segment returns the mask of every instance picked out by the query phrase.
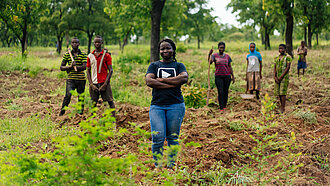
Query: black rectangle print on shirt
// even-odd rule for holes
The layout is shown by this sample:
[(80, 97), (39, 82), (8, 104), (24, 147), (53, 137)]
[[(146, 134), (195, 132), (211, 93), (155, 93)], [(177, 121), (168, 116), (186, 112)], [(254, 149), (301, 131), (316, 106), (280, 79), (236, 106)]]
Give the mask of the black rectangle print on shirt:
[(158, 68), (157, 77), (159, 78), (163, 78), (176, 77), (176, 69), (174, 68)]

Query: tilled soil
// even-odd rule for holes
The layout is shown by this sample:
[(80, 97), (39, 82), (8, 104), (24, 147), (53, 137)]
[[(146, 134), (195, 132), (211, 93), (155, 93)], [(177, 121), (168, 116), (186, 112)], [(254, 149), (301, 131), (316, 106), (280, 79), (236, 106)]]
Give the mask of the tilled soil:
[[(214, 163), (221, 161), (224, 166), (229, 168), (238, 163), (245, 164), (250, 163), (254, 164), (252, 160), (241, 155), (249, 153), (257, 145), (248, 135), (256, 136), (255, 131), (250, 125), (258, 126), (255, 118), (261, 118), (261, 100), (243, 100), (239, 98), (239, 93), (230, 93), (237, 99), (229, 103), (229, 109), (224, 113), (220, 113), (216, 107), (201, 108), (197, 109), (187, 108), (180, 136), (182, 147), (179, 157), (178, 166), (188, 166), (190, 170), (207, 171)], [(294, 132), (297, 138), (297, 143), (301, 145), (295, 152), (302, 152), (302, 156), (298, 159), (298, 163), (304, 163), (303, 167), (299, 169), (299, 179), (296, 180), (296, 184), (311, 184), (315, 181), (323, 185), (330, 185), (330, 179), (329, 168), (325, 168), (313, 157), (328, 157), (330, 150), (330, 122), (329, 78), (317, 77), (312, 81), (304, 84), (298, 80), (290, 84), (291, 93), (288, 97), (287, 111), (284, 115), (276, 113), (272, 122), (278, 121), (278, 125), (267, 130), (269, 134), (278, 133), (278, 141), (286, 139)], [(0, 72), (0, 79), (0, 118), (28, 117), (37, 114), (42, 117), (47, 114), (51, 114), (52, 121), (59, 123), (59, 128), (63, 125), (76, 125), (88, 117), (88, 113), (70, 118), (67, 114), (60, 117), (58, 115), (63, 98), (64, 88), (59, 90), (60, 87), (64, 87), (65, 80), (48, 77), (41, 74), (32, 79), (26, 73), (14, 72)], [(150, 125), (148, 112), (150, 108), (136, 106), (125, 103), (116, 103), (116, 110), (117, 128), (126, 128), (130, 131), (134, 130), (130, 122), (136, 123), (142, 129), (150, 131)], [(122, 156), (117, 153), (125, 144), (125, 153), (138, 153), (139, 149), (136, 136), (125, 134), (120, 138), (121, 144), (107, 145), (99, 152), (104, 155), (116, 158)], [(309, 123), (292, 114), (298, 108), (308, 109), (316, 114), (317, 123)], [(21, 109), (8, 109), (10, 104), (19, 105)], [(271, 164), (275, 165), (281, 157), (271, 158)], [(200, 144), (199, 146), (182, 145), (193, 142)], [(98, 112), (100, 116), (106, 106), (102, 105)], [(215, 101), (217, 93), (213, 89), (211, 93)], [(268, 149), (271, 154), (280, 149)], [(237, 128), (233, 128), (232, 123), (240, 124)], [(151, 156), (140, 156), (144, 159), (151, 159)], [(77, 98), (73, 97), (71, 102), (75, 103)], [(269, 88), (270, 96), (272, 94)], [(326, 162), (328, 167), (330, 163)]]

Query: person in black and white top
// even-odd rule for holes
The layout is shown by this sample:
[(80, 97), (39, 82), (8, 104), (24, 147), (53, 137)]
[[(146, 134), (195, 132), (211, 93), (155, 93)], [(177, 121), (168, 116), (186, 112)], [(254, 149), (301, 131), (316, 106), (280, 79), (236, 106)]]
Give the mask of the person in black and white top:
[(188, 81), (188, 74), (184, 65), (176, 61), (175, 55), (176, 47), (174, 42), (170, 39), (164, 39), (159, 42), (159, 50), (162, 60), (151, 63), (146, 74), (146, 85), (153, 88), (152, 93), (153, 98), (152, 99), (149, 113), (152, 136), (152, 145), (153, 159), (154, 157), (156, 167), (161, 167), (161, 161), (159, 161), (163, 154), (163, 146), (166, 138), (168, 146), (172, 145), (167, 167), (173, 167), (177, 153), (177, 149), (175, 145), (179, 145), (178, 141), (181, 124), (183, 120), (185, 112), (185, 106), (181, 90), (181, 86)]

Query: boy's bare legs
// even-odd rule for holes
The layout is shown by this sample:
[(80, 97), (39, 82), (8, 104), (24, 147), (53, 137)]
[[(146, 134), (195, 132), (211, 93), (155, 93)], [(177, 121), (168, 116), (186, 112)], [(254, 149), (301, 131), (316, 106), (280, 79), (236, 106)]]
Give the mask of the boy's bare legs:
[[(256, 98), (259, 99), (261, 98), (259, 96), (260, 92), (259, 90), (255, 90), (256, 92)], [(252, 91), (251, 89), (250, 94), (253, 94), (253, 90)]]
[(300, 74), (300, 69), (297, 70), (298, 78)]
[(278, 96), (280, 97), (280, 104), (281, 102), (280, 109), (281, 113), (284, 113), (285, 111), (286, 97), (286, 95), (282, 95)]
[(259, 90), (256, 90), (256, 98), (259, 99), (261, 98), (259, 96), (260, 92)]

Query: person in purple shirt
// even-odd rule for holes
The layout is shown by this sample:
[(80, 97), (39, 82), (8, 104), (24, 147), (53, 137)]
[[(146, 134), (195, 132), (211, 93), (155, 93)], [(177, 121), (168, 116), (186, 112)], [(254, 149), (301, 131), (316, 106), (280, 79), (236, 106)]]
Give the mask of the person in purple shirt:
[(230, 56), (229, 55), (224, 53), (225, 49), (225, 43), (223, 42), (219, 42), (218, 45), (219, 53), (216, 53), (212, 55), (213, 51), (213, 49), (212, 48), (209, 52), (209, 62), (211, 65), (214, 61), (216, 70), (215, 73), (215, 83), (217, 87), (218, 93), (218, 100), (220, 107), (220, 111), (223, 113), (227, 106), (228, 96), (228, 92), (231, 80), (234, 84), (235, 80), (233, 72), (231, 65), (232, 60)]

